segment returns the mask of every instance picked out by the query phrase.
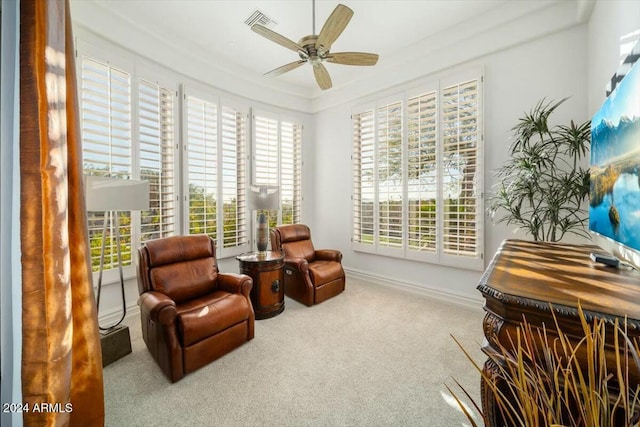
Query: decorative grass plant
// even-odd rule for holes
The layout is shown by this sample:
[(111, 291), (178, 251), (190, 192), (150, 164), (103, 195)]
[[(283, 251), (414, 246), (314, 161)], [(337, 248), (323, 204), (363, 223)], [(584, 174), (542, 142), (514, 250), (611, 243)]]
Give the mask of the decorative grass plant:
[[(510, 347), (501, 346), (496, 354), (487, 356), (497, 367), (498, 376), (487, 375), (457, 340), (453, 338), (481, 375), (489, 393), (495, 402), (496, 410), (508, 426), (540, 427), (640, 427), (640, 384), (630, 382), (630, 372), (635, 372), (637, 379), (640, 374), (640, 345), (637, 340), (631, 341), (626, 331), (626, 324), (608, 324), (603, 320), (587, 321), (584, 313), (579, 306), (579, 314), (585, 336), (575, 344), (560, 328), (556, 319), (555, 325), (557, 336), (530, 324), (524, 319), (511, 339)], [(488, 417), (464, 388), (456, 382), (466, 397), (473, 405), (475, 412), (463, 403), (462, 399), (447, 387), (473, 427), (478, 427), (474, 413), (488, 426)], [(605, 348), (608, 344), (616, 355), (615, 366), (607, 365)]]

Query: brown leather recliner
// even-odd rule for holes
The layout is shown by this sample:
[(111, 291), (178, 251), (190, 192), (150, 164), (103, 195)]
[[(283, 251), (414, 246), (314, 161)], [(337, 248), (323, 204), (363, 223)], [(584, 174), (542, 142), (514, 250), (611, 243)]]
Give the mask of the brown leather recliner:
[(230, 273), (219, 273), (215, 255), (215, 245), (212, 239), (205, 235), (172, 236), (171, 237), (148, 241), (138, 250), (138, 284), (140, 296), (138, 302), (140, 308), (143, 338), (149, 350), (166, 376), (174, 382), (254, 338), (254, 311), (249, 297), (253, 282), (249, 276)]
[(327, 249), (315, 250), (312, 241), (309, 227), (302, 224), (277, 226), (270, 231), (272, 250), (277, 251), (283, 250), (285, 256), (284, 277), (285, 295), (308, 306), (322, 302), (340, 293), (345, 290), (345, 274), (341, 263), (342, 255), (340, 251)]

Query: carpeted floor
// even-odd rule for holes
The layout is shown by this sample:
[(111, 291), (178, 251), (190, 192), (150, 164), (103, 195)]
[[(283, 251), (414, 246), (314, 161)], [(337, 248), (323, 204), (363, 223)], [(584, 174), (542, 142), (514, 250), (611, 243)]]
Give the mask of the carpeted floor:
[(448, 394), (444, 384), (454, 385), (452, 377), (462, 383), (479, 403), (479, 375), (449, 335), (457, 337), (478, 362), (485, 360), (479, 349), (482, 339), (482, 310), (445, 303), (419, 295), (347, 278), (347, 291), (315, 307), (307, 307), (287, 298), (285, 312), (271, 319), (256, 321), (254, 340), (173, 384), (166, 379), (148, 352), (141, 338), (139, 320), (130, 323), (133, 352), (104, 369), (106, 420), (108, 426), (399, 426), (464, 426), (469, 424)]

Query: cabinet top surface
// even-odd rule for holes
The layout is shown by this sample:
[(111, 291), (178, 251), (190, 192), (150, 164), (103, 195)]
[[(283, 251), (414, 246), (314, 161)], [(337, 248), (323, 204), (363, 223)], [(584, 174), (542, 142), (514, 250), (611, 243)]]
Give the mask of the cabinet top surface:
[(478, 288), (484, 296), (490, 296), (507, 303), (518, 305), (535, 305), (540, 302), (574, 308), (580, 303), (584, 310), (640, 320), (640, 272), (610, 267), (591, 261), (590, 252), (605, 252), (598, 246), (512, 240), (505, 240), (481, 279)]
[(266, 252), (249, 252), (238, 255), (236, 259), (242, 262), (258, 263), (265, 262), (278, 261), (284, 259), (284, 253), (276, 251), (268, 251)]

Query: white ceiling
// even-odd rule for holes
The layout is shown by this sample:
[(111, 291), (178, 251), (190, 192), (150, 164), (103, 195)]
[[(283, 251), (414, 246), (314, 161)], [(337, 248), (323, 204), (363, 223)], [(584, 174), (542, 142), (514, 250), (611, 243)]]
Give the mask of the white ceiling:
[[(138, 0), (134, 1), (114, 0), (71, 0), (73, 19), (79, 18), (80, 24), (122, 44), (128, 45), (117, 37), (119, 30), (115, 24), (100, 22), (115, 18), (165, 46), (197, 56), (206, 62), (231, 74), (279, 90), (286, 86), (289, 92), (311, 99), (324, 93), (317, 88), (311, 67), (306, 65), (277, 77), (263, 77), (264, 73), (282, 65), (298, 60), (297, 54), (254, 33), (244, 22), (256, 8), (277, 22), (271, 29), (294, 41), (312, 33), (312, 0)], [(415, 57), (416, 49), (424, 48), (425, 43), (455, 28), (459, 31), (500, 15), (502, 9), (521, 9), (522, 14), (561, 1), (584, 2), (589, 0), (340, 0), (354, 11), (354, 15), (345, 30), (332, 47), (332, 52), (355, 51), (378, 53), (381, 57), (375, 67), (357, 67), (325, 63), (333, 81), (334, 88), (343, 88), (375, 74), (375, 68), (388, 68), (395, 63), (402, 63), (402, 58)], [(316, 0), (315, 26), (317, 34), (327, 18), (340, 1), (332, 0)]]
[[(238, 67), (259, 76), (274, 68), (299, 59), (295, 53), (252, 32), (244, 22), (254, 10), (258, 9), (277, 22), (271, 29), (295, 41), (306, 35), (312, 34), (312, 0), (146, 0), (128, 1), (94, 0), (98, 4), (143, 30), (153, 34), (163, 43), (184, 49), (188, 49), (205, 57), (215, 58), (229, 68)], [(429, 36), (494, 9), (507, 0), (480, 1), (476, 0), (341, 0), (354, 11), (354, 15), (346, 29), (332, 47), (332, 51), (359, 51), (379, 53), (381, 65), (388, 56)], [(309, 65), (274, 78), (309, 89), (316, 89), (313, 74)], [(334, 64), (326, 64), (335, 84), (341, 85), (357, 76), (362, 69)], [(316, 0), (316, 34), (339, 1), (331, 0)]]

